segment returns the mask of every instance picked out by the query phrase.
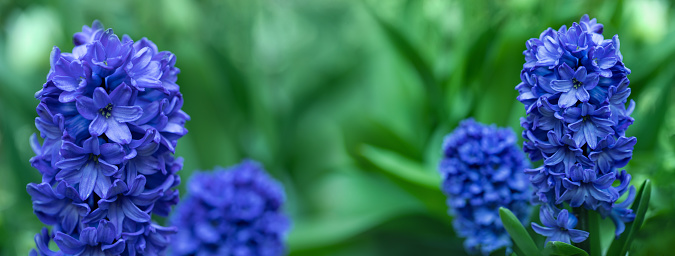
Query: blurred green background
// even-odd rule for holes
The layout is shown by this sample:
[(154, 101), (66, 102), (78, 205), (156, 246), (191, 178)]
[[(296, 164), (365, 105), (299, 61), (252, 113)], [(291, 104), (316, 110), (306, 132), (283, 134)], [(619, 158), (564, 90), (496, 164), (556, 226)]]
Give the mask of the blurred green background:
[(33, 214), (25, 184), (40, 181), (40, 174), (27, 163), (33, 154), (27, 140), (36, 130), (33, 122), (38, 101), (33, 96), (45, 81), (51, 48), (56, 45), (66, 52), (72, 49), (72, 34), (97, 19), (120, 35), (128, 34), (135, 40), (146, 37), (155, 42), (160, 49), (175, 52), (185, 110), (193, 118), (186, 125), (190, 132), (180, 141), (176, 154), (185, 158), (181, 191), (192, 171), (232, 165), (247, 157), (261, 161), (269, 172), (285, 185), (288, 198), (286, 209), (295, 222), (287, 241), (292, 255), (463, 255), (462, 240), (454, 235), (436, 170), (443, 136), (451, 131), (461, 119), (472, 116), (481, 122), (509, 126), (520, 134), (519, 119), (525, 111), (516, 99), (525, 41), (549, 27), (568, 26), (586, 13), (604, 23), (606, 38), (619, 33), (624, 61), (631, 70), (632, 99), (636, 100), (635, 123), (627, 133), (638, 138), (633, 159), (626, 168), (634, 176), (633, 185), (649, 177), (655, 184), (646, 221), (630, 254), (667, 255), (675, 250), (675, 103), (675, 9), (671, 3), (662, 1), (633, 1), (435, 0), (339, 1), (287, 0), (47, 1), (22, 1), (0, 0), (0, 219), (0, 255), (25, 255), (34, 246), (33, 237), (43, 225)]

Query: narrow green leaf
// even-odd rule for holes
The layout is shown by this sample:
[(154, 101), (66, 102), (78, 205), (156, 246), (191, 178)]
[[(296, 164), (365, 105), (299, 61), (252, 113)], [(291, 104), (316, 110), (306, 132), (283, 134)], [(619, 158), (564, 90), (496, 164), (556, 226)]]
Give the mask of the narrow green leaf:
[(406, 36), (403, 32), (399, 30), (396, 26), (380, 17), (372, 6), (366, 4), (366, 7), (382, 29), (386, 37), (392, 44), (397, 52), (415, 69), (427, 92), (431, 105), (435, 117), (444, 120), (448, 117), (443, 107), (442, 90), (434, 74), (432, 67), (419, 51), (419, 47), (415, 46)]
[(363, 145), (361, 148), (361, 154), (367, 159), (381, 169), (404, 180), (414, 184), (420, 185), (435, 190), (440, 190), (441, 180), (440, 176), (437, 172), (425, 169), (423, 165), (400, 155), (394, 152), (368, 145)]
[(543, 251), (543, 255), (572, 256), (580, 256), (578, 255), (588, 256), (587, 252), (579, 248), (569, 244), (562, 242), (557, 241), (553, 241), (548, 243)]
[(618, 239), (614, 240), (610, 246), (607, 255), (626, 255), (635, 234), (643, 224), (648, 207), (651, 194), (651, 181), (647, 178), (643, 183), (638, 192), (635, 200), (631, 208), (636, 215), (634, 220), (621, 235)]
[(528, 233), (521, 223), (517, 218), (509, 209), (500, 206), (499, 212), (500, 218), (505, 228), (513, 240), (515, 245), (519, 250), (523, 252), (524, 256), (541, 255), (541, 253)]

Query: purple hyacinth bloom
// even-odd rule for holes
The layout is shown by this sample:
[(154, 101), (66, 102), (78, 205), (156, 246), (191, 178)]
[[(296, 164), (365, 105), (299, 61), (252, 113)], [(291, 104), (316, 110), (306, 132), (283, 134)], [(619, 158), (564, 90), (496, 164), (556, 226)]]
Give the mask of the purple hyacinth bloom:
[(573, 54), (581, 52), (587, 50), (590, 45), (588, 43), (589, 37), (585, 34), (583, 30), (579, 25), (575, 23), (568, 30), (564, 26), (562, 27), (558, 37), (560, 45), (564, 46), (566, 50)]
[(188, 193), (171, 219), (172, 223), (178, 227), (178, 232), (172, 243), (172, 255), (282, 255), (286, 252), (284, 240), (290, 226), (290, 220), (281, 210), (285, 197), (282, 185), (268, 176), (259, 164), (250, 160), (246, 160), (239, 164), (228, 169), (217, 168), (213, 173), (195, 173), (188, 183)]
[(143, 91), (147, 88), (163, 88), (163, 83), (159, 80), (162, 73), (160, 69), (160, 63), (157, 61), (152, 59), (155, 54), (150, 47), (144, 47), (137, 51), (135, 55), (131, 56), (131, 60), (122, 67), (118, 69), (108, 78), (108, 82), (114, 86), (120, 83), (127, 83), (139, 91)]
[(509, 129), (483, 125), (470, 118), (461, 122), (459, 126), (450, 134), (445, 137), (443, 148), (443, 158), (438, 166), (443, 179), (442, 190), (448, 197), (447, 202), (450, 214), (454, 216), (453, 224), (458, 235), (465, 238), (464, 245), (467, 251), (474, 253), (479, 252), (486, 255), (495, 250), (506, 247), (509, 251), (512, 244), (500, 221), (498, 214), (498, 208), (502, 206), (510, 209), (522, 222), (528, 218), (530, 208), (528, 203), (530, 188), (523, 170), (528, 166), (523, 154), (517, 147), (515, 134)]
[(120, 67), (128, 61), (128, 59), (133, 52), (132, 44), (133, 42), (129, 40), (121, 41), (118, 36), (113, 33), (112, 29), (108, 29), (97, 33), (101, 33), (99, 37), (88, 45), (90, 45), (85, 55), (81, 57), (86, 61), (91, 63), (93, 72), (97, 73), (101, 78), (105, 77), (106, 79)]
[(614, 133), (611, 127), (614, 123), (609, 119), (611, 114), (610, 110), (608, 106), (604, 106), (597, 109), (595, 106), (584, 102), (580, 107), (566, 109), (564, 116), (570, 130), (574, 132), (573, 138), (579, 148), (580, 147), (587, 143), (591, 149), (595, 149), (597, 146), (598, 137), (603, 138)]
[(48, 183), (32, 184), (28, 185), (27, 190), (32, 199), (34, 212), (43, 223), (50, 225), (56, 225), (58, 230), (68, 233), (73, 233), (76, 227), (81, 230), (83, 226), (81, 222), (82, 218), (86, 216), (90, 213), (90, 206), (81, 200), (76, 190), (65, 182), (60, 182), (55, 190)]
[(590, 95), (588, 91), (594, 88), (598, 82), (598, 73), (592, 73), (588, 74), (585, 67), (580, 67), (575, 71), (564, 62), (558, 69), (559, 80), (555, 80), (551, 81), (551, 87), (556, 91), (562, 93), (558, 102), (559, 107), (566, 108), (576, 105), (577, 101), (586, 102), (590, 99)]
[(45, 227), (43, 227), (40, 233), (36, 234), (34, 238), (37, 248), (37, 250), (33, 249), (29, 254), (31, 256), (40, 256), (38, 255), (47, 256), (62, 256), (65, 254), (60, 251), (53, 251), (49, 248), (49, 244), (52, 239), (52, 237), (49, 232), (49, 230)]
[[(542, 166), (525, 171), (534, 187), (534, 201), (559, 210), (568, 205), (573, 208), (582, 207), (599, 212), (603, 218), (609, 217), (614, 221), (618, 235), (624, 230), (625, 222), (631, 221), (634, 216), (628, 207), (632, 201), (617, 202), (625, 193), (635, 190), (628, 182), (631, 176), (620, 174), (618, 169), (626, 166), (632, 155), (636, 139), (625, 135), (627, 129), (635, 120), (630, 116), (635, 108), (635, 102), (628, 99), (631, 91), (628, 76), (631, 71), (624, 66), (618, 35), (606, 40), (602, 34), (605, 27), (585, 14), (579, 22), (556, 30), (548, 28), (538, 37), (526, 41), (525, 62), (520, 75), (522, 82), (515, 87), (519, 94), (517, 99), (524, 105), (527, 116), (521, 119), (523, 143), (523, 149), (533, 161), (544, 160)], [(618, 186), (612, 183), (616, 180), (622, 183)]]
[(563, 50), (557, 41), (557, 37), (547, 36), (541, 40), (541, 44), (537, 48), (537, 53), (536, 55), (537, 59), (536, 66), (547, 66), (549, 67), (556, 66), (560, 63), (560, 59), (564, 53)]
[(603, 174), (612, 172), (612, 168), (621, 168), (625, 166), (632, 157), (633, 148), (637, 141), (635, 137), (628, 138), (620, 136), (618, 140), (611, 136), (607, 136), (606, 138), (599, 142), (598, 147), (594, 151), (589, 154), (589, 159), (597, 163), (598, 170)]
[(596, 18), (590, 19), (588, 15), (586, 13), (580, 20), (580, 24), (582, 28), (584, 31), (593, 33), (598, 34), (602, 34), (603, 32), (603, 24), (597, 23), (597, 19)]
[[(117, 226), (123, 226), (125, 218), (140, 224), (149, 223), (151, 219), (149, 212), (150, 207), (161, 195), (163, 189), (157, 189), (149, 191), (142, 191), (146, 183), (145, 176), (138, 175), (128, 186), (125, 182), (118, 180), (112, 185), (106, 196), (99, 201), (99, 207), (90, 216), (107, 216), (108, 219)], [(121, 236), (122, 229), (117, 230), (116, 236)], [(142, 210), (141, 208), (148, 208), (148, 210)]]
[[(609, 87), (607, 97), (609, 100), (609, 104), (612, 115), (610, 117), (614, 123), (619, 123), (620, 120), (625, 119), (630, 119), (630, 113), (632, 112), (632, 108), (634, 108), (634, 102), (632, 99), (628, 108), (624, 107), (627, 102), (627, 99), (631, 92), (631, 88), (628, 88), (630, 81), (625, 77), (618, 85)], [(616, 132), (623, 134), (623, 130), (621, 130)]]
[(552, 168), (562, 165), (567, 171), (576, 162), (587, 164), (590, 164), (590, 162), (583, 152), (576, 144), (570, 135), (567, 134), (561, 138), (557, 137), (560, 135), (552, 131), (547, 132), (548, 142), (540, 141), (536, 141), (535, 145), (541, 149), (545, 156), (544, 161), (545, 166), (549, 166)]
[(104, 134), (112, 141), (123, 144), (128, 144), (131, 140), (131, 133), (128, 126), (125, 123), (134, 121), (140, 118), (143, 111), (140, 106), (128, 106), (132, 91), (130, 88), (123, 83), (108, 95), (103, 87), (97, 87), (93, 94), (93, 99), (81, 96), (77, 100), (77, 108), (80, 114), (87, 119), (92, 121), (89, 127), (89, 130), (92, 136), (99, 136)]
[(571, 168), (568, 175), (563, 180), (563, 185), (566, 189), (564, 193), (557, 199), (556, 203), (559, 204), (565, 201), (568, 201), (571, 207), (579, 207), (584, 203), (592, 209), (597, 209), (600, 203), (603, 202), (611, 203), (618, 199), (618, 192), (611, 186), (615, 179), (614, 173), (609, 173), (597, 178), (596, 170), (584, 169), (581, 164), (577, 164)]
[[(29, 161), (42, 175), (42, 184), (28, 184), (27, 191), (32, 196), (34, 212), (43, 223), (53, 226), (54, 235), (44, 231), (35, 236), (37, 248), (33, 255), (161, 255), (170, 243), (170, 238), (176, 231), (175, 227), (164, 227), (153, 221), (153, 216), (167, 217), (172, 207), (178, 203), (179, 195), (176, 189), (181, 180), (177, 173), (182, 169), (182, 158), (173, 156), (179, 139), (186, 134), (185, 122), (191, 118), (182, 110), (183, 98), (175, 81), (180, 69), (175, 67), (176, 59), (171, 52), (159, 52), (156, 45), (146, 38), (136, 42), (127, 36), (119, 37), (96, 20), (91, 27), (87, 26), (73, 36), (73, 53), (63, 52), (57, 47), (53, 48), (50, 58), (51, 68), (42, 89), (34, 95), (40, 102), (36, 110), (38, 114), (35, 123), (40, 135), (31, 136), (31, 146), (36, 155)], [(56, 251), (49, 250), (51, 240), (60, 248)]]
[(125, 247), (125, 243), (124, 239), (116, 239), (115, 232), (116, 227), (111, 223), (105, 220), (101, 220), (96, 227), (87, 227), (82, 230), (79, 235), (79, 239), (73, 237), (67, 234), (57, 231), (55, 235), (54, 240), (61, 250), (68, 255), (90, 255), (113, 256), (120, 255), (123, 251)]
[(615, 232), (615, 237), (618, 238), (621, 233), (625, 230), (625, 223), (632, 221), (635, 217), (635, 213), (628, 207), (634, 202), (635, 196), (635, 188), (629, 185), (631, 179), (631, 175), (624, 170), (616, 173), (616, 180), (620, 181), (620, 185), (616, 188), (619, 194), (623, 194), (629, 192), (625, 200), (620, 203), (613, 203), (611, 208), (599, 208), (602, 214), (610, 217), (616, 227)]
[(81, 198), (85, 199), (89, 197), (93, 191), (99, 196), (105, 196), (111, 185), (110, 176), (116, 174), (119, 169), (117, 165), (123, 163), (124, 152), (121, 146), (115, 143), (100, 143), (101, 139), (95, 137), (91, 137), (83, 142), (83, 148), (68, 141), (64, 142), (61, 150), (62, 160), (56, 163), (56, 166), (62, 170), (56, 176), (57, 180), (66, 182), (73, 185), (79, 184), (79, 194)]
[(576, 226), (578, 221), (576, 217), (570, 213), (565, 209), (560, 210), (551, 208), (547, 206), (542, 206), (540, 209), (540, 217), (544, 227), (532, 222), (531, 226), (536, 232), (547, 237), (545, 243), (556, 241), (564, 242), (569, 244), (571, 241), (577, 243), (581, 242), (587, 239), (590, 234), (586, 231), (574, 229)]
[(610, 69), (615, 66), (618, 60), (616, 55), (616, 51), (613, 45), (611, 45), (604, 47), (601, 45), (592, 49), (589, 53), (589, 58), (592, 62), (592, 66), (595, 70), (599, 71), (599, 75), (603, 77), (612, 77), (612, 72)]

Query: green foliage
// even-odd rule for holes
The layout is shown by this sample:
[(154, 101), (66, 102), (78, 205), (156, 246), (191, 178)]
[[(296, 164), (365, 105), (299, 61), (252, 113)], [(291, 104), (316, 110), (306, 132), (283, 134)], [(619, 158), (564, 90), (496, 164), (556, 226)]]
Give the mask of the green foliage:
[(501, 206), (499, 210), (499, 215), (504, 227), (511, 237), (513, 241), (516, 248), (515, 251), (520, 255), (528, 256), (532, 256), (541, 255), (539, 250), (525, 228), (523, 226), (516, 216), (508, 209)]
[(461, 120), (472, 115), (479, 122), (508, 126), (520, 133), (519, 118), (525, 115), (522, 104), (515, 100), (526, 40), (539, 35), (545, 28), (569, 25), (586, 13), (605, 24), (605, 35), (619, 34), (624, 61), (631, 70), (631, 99), (636, 100), (635, 122), (627, 132), (638, 139), (633, 159), (626, 168), (637, 185), (648, 178), (652, 180), (651, 203), (640, 203), (636, 211), (648, 211), (623, 234), (632, 233), (632, 245), (621, 249), (633, 255), (669, 255), (675, 248), (675, 227), (671, 217), (675, 214), (675, 120), (674, 62), (675, 52), (675, 9), (663, 1), (577, 1), (413, 0), (363, 1), (259, 0), (86, 1), (0, 0), (0, 178), (0, 255), (26, 255), (34, 246), (33, 237), (43, 225), (33, 214), (25, 184), (40, 181), (40, 174), (27, 163), (32, 154), (27, 138), (36, 131), (34, 124), (36, 101), (32, 95), (41, 88), (49, 68), (49, 52), (54, 44), (70, 52), (72, 34), (96, 19), (120, 34), (128, 34), (134, 39), (149, 38), (162, 50), (174, 51), (181, 74), (177, 77), (185, 101), (184, 110), (193, 118), (186, 125), (190, 132), (178, 143), (177, 154), (186, 160), (181, 176), (185, 183), (194, 170), (233, 165), (245, 157), (261, 161), (269, 172), (284, 184), (289, 198), (286, 209), (295, 221), (288, 240), (291, 255), (443, 255), (463, 255), (462, 240), (454, 234), (436, 170), (443, 138)]
[(618, 239), (614, 240), (609, 249), (606, 255), (626, 255), (634, 238), (636, 232), (639, 231), (645, 219), (651, 195), (651, 184), (650, 180), (645, 180), (637, 193), (636, 198), (631, 208), (636, 216), (633, 222), (627, 225), (627, 228), (624, 232)]
[(569, 244), (557, 241), (553, 241), (546, 244), (546, 245), (542, 253), (547, 256), (549, 255), (554, 256), (552, 255), (559, 256), (588, 256), (589, 254), (585, 251), (579, 248)]

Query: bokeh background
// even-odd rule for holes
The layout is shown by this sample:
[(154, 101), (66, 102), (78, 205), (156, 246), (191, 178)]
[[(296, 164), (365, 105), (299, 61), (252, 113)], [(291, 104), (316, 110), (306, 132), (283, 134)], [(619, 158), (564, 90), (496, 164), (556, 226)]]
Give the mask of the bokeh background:
[(426, 0), (348, 1), (281, 0), (53, 1), (0, 1), (0, 255), (26, 255), (34, 246), (33, 237), (43, 225), (33, 214), (25, 184), (40, 181), (40, 174), (27, 163), (32, 154), (27, 138), (37, 131), (33, 122), (38, 101), (32, 95), (41, 88), (49, 68), (49, 53), (55, 44), (65, 51), (72, 49), (72, 34), (97, 19), (120, 35), (129, 34), (135, 41), (145, 36), (156, 43), (160, 49), (175, 52), (181, 72), (178, 79), (185, 101), (183, 109), (191, 116), (188, 135), (179, 141), (177, 155), (185, 158), (181, 191), (193, 170), (207, 170), (217, 166), (230, 166), (247, 157), (261, 161), (269, 172), (285, 185), (288, 199), (286, 210), (295, 222), (288, 238), (290, 255), (463, 255), (462, 240), (453, 233), (436, 169), (442, 140), (463, 118), (474, 116), (478, 121), (511, 127), (520, 134), (519, 118), (524, 115), (523, 106), (516, 99), (525, 41), (547, 28), (570, 24), (586, 13), (604, 23), (606, 38), (619, 33), (624, 61), (631, 70), (631, 98), (638, 103), (628, 135), (638, 137), (633, 159), (626, 168), (633, 176), (635, 185), (648, 178), (653, 180), (654, 190), (647, 218), (630, 254), (669, 255), (675, 250), (675, 103), (675, 7), (671, 2), (657, 1)]

